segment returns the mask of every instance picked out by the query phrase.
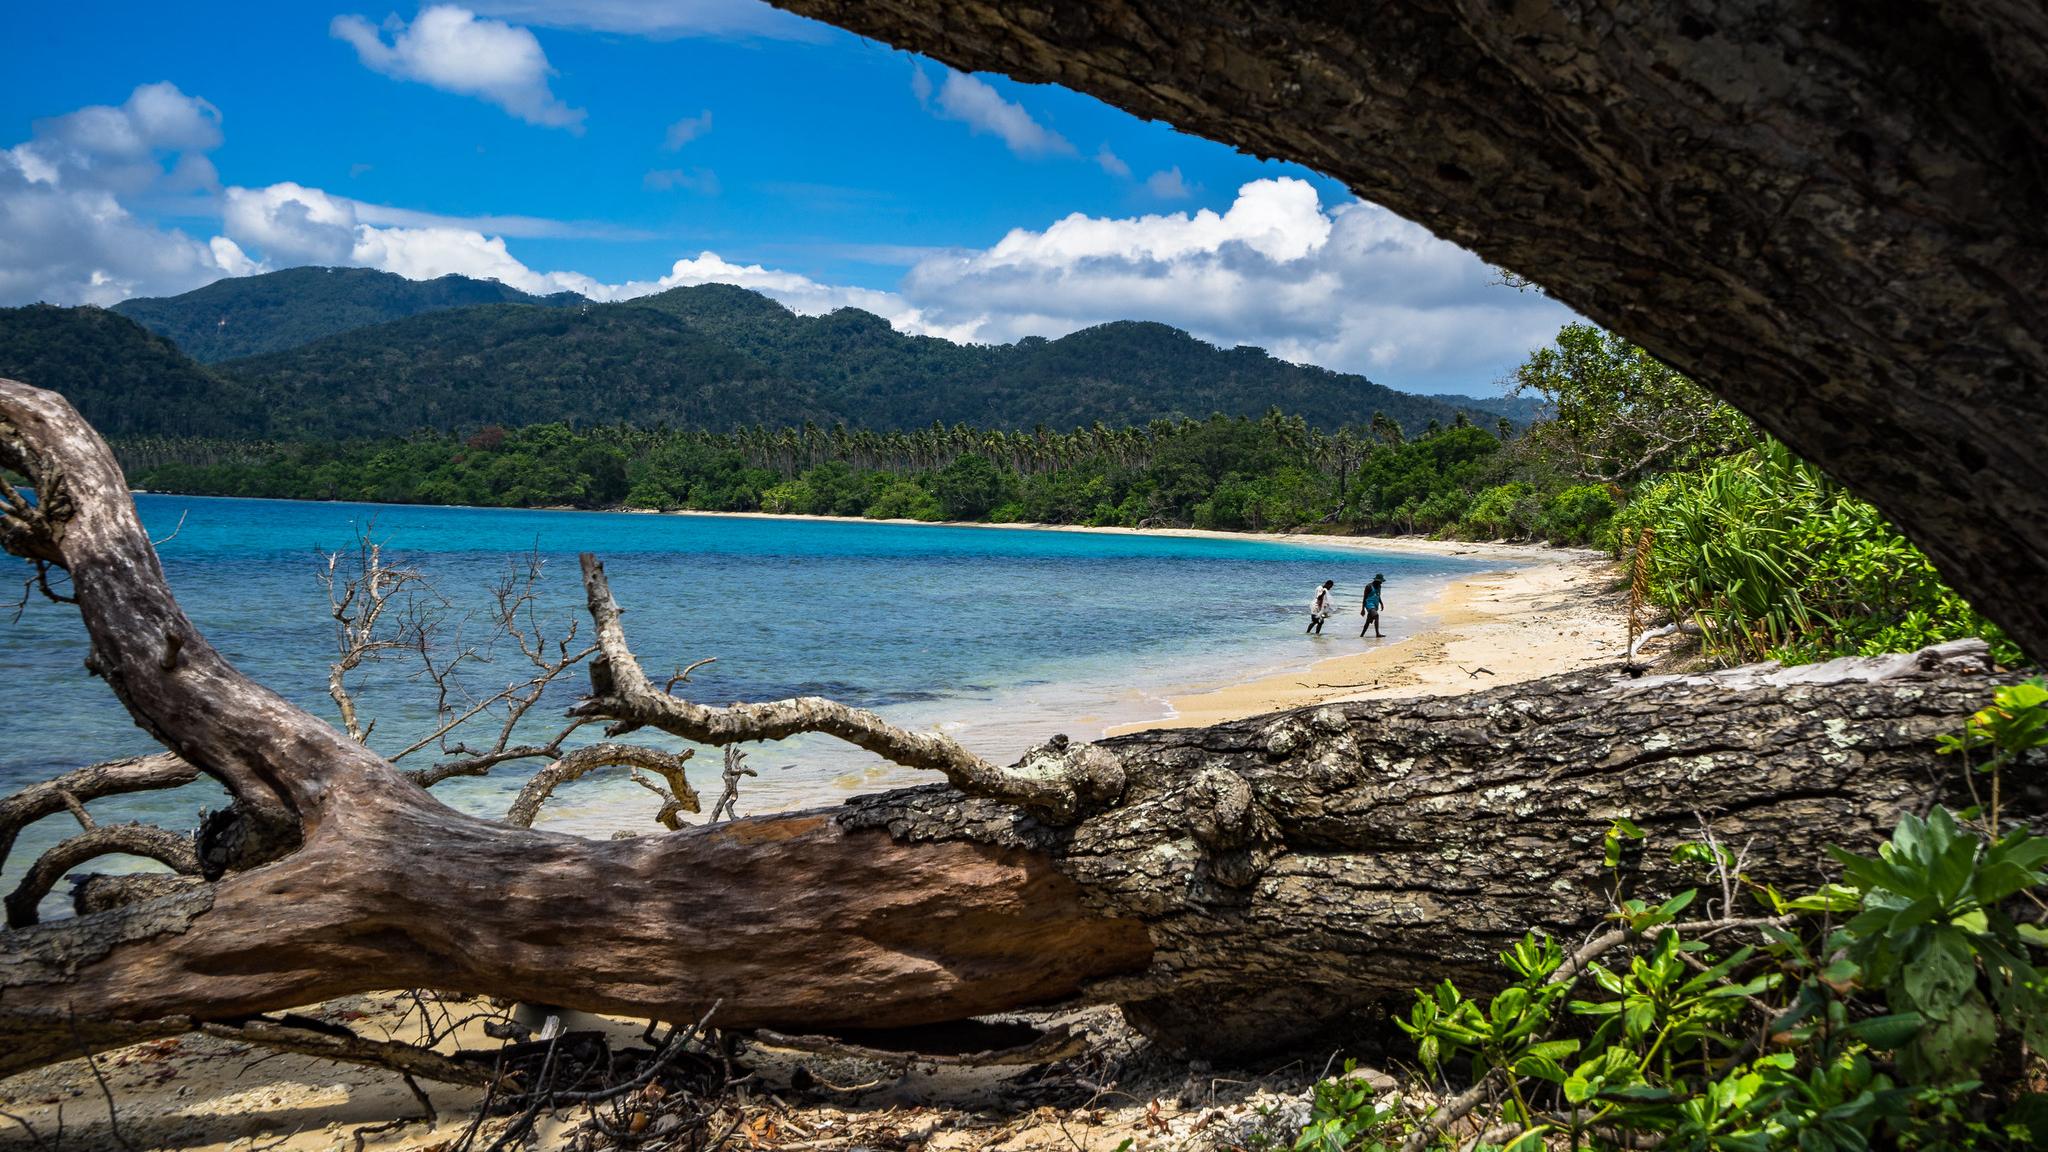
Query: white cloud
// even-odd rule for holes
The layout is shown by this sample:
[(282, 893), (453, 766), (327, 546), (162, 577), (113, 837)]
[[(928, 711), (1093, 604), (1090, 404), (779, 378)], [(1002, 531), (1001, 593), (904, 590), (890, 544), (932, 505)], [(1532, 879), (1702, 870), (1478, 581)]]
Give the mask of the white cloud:
[(712, 124), (712, 114), (708, 109), (696, 116), (683, 118), (669, 125), (666, 131), (663, 146), (665, 150), (673, 151), (678, 150), (686, 144), (710, 131)]
[(1547, 298), (1494, 285), (1491, 269), (1476, 257), (1377, 206), (1355, 201), (1325, 209), (1311, 184), (1287, 178), (1246, 183), (1227, 212), (1205, 210), (1119, 219), (1071, 215), (1040, 231), (1016, 229), (991, 248), (926, 259), (912, 268), (898, 290), (923, 324), (983, 341), (1009, 341), (1025, 335), (1054, 336), (1115, 319), (1148, 319), (1173, 324), (1220, 345), (1256, 344), (1285, 359), (1367, 374), (1384, 384), (1418, 390), (1483, 391), (1573, 315)]
[(1164, 200), (1187, 199), (1194, 193), (1185, 181), (1179, 168), (1175, 166), (1168, 170), (1155, 171), (1145, 182), (1146, 190), (1157, 198)]
[(136, 217), (122, 201), (142, 195), (211, 197), (218, 181), (205, 152), (221, 144), (220, 115), (214, 106), (167, 83), (141, 85), (119, 106), (96, 105), (34, 123), (29, 140), (0, 151), (0, 303), (109, 304), (140, 292), (180, 292), (254, 266), (233, 243), (217, 237), (210, 243)]
[[(295, 182), (218, 189), (206, 152), (221, 142), (219, 112), (169, 85), (147, 85), (119, 106), (96, 106), (36, 123), (30, 139), (0, 151), (0, 302), (112, 303), (132, 295), (180, 293), (218, 278), (299, 263), (359, 265), (424, 279), (458, 272), (538, 293), (572, 290), (601, 301), (625, 299), (684, 285), (719, 282), (753, 288), (807, 315), (853, 306), (883, 316), (900, 330), (962, 341), (1005, 342), (1027, 335), (1052, 337), (1119, 318), (1165, 321), (1220, 345), (1257, 344), (1286, 359), (1368, 374), (1385, 384), (1422, 391), (1481, 391), (1573, 317), (1562, 305), (1500, 286), (1479, 259), (1376, 206), (1354, 201), (1325, 206), (1310, 183), (1285, 178), (1248, 182), (1224, 212), (1206, 209), (1115, 218), (1072, 214), (1041, 229), (1017, 228), (986, 249), (843, 252), (836, 257), (911, 263), (895, 289), (836, 285), (785, 269), (730, 261), (710, 251), (677, 261), (658, 279), (609, 283), (572, 270), (537, 271), (509, 250), (507, 238), (608, 235), (606, 227), (511, 216), (456, 217), (367, 203)], [(219, 212), (221, 234), (202, 240), (135, 215), (129, 202), (179, 202), (183, 216)], [(649, 174), (650, 186), (701, 189), (715, 179), (709, 171), (672, 169)]]
[[(521, 290), (546, 294), (588, 282), (580, 275), (535, 272), (510, 253), (503, 235), (490, 235), (452, 219), (373, 206), (294, 183), (286, 182), (259, 188), (229, 187), (222, 200), (223, 228), (230, 242), (258, 250), (270, 265), (316, 264), (370, 267), (416, 279), (430, 279), (450, 274), (497, 280)], [(393, 226), (378, 225), (395, 218), (406, 222)]]
[(474, 0), (472, 7), (478, 12), (531, 25), (618, 33), (660, 40), (694, 37), (755, 38), (818, 41), (831, 33), (826, 26), (774, 8), (761, 0)]
[(948, 69), (934, 101), (931, 81), (920, 65), (912, 74), (913, 94), (939, 117), (967, 124), (975, 134), (991, 134), (1000, 137), (1013, 153), (1025, 157), (1074, 153), (1073, 145), (1056, 132), (1038, 123), (1021, 105), (1005, 99), (994, 87), (977, 78)]
[(1094, 158), (1096, 163), (1108, 174), (1120, 178), (1131, 178), (1132, 171), (1126, 162), (1116, 155), (1107, 144), (1102, 144)]
[(554, 74), (537, 39), (529, 29), (482, 17), (463, 7), (441, 4), (422, 9), (409, 26), (394, 16), (380, 29), (357, 15), (336, 16), (329, 27), (332, 35), (349, 43), (366, 66), (385, 75), (487, 100), (531, 124), (580, 130), (586, 113), (561, 102), (549, 89), (549, 77)]
[(289, 181), (257, 189), (231, 187), (225, 191), (222, 212), (224, 229), (237, 243), (256, 247), (278, 265), (313, 264), (332, 265), (346, 263), (355, 244), (358, 225), (355, 202)]

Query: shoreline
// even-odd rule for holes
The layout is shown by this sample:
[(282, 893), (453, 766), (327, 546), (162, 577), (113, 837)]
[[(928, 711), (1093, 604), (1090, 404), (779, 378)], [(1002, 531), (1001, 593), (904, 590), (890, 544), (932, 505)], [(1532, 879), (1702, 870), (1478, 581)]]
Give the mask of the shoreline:
[[(531, 508), (348, 501), (283, 502), (470, 511), (599, 513), (635, 516), (907, 526), (1254, 542), (1346, 552), (1439, 557), (1500, 566), (1452, 578), (1418, 609), (1397, 609), (1385, 626), (1396, 630), (1381, 642), (1361, 642), (1344, 631), (1358, 616), (1340, 608), (1327, 635), (1304, 640), (1321, 651), (1279, 653), (1252, 666), (1152, 687), (1146, 694), (1163, 703), (1165, 714), (1090, 725), (1103, 737), (1153, 729), (1201, 726), (1299, 707), (1401, 694), (1453, 694), (1620, 661), (1624, 653), (1618, 596), (1611, 591), (1617, 563), (1604, 551), (1544, 544), (1427, 539), (1423, 537), (1052, 524), (1037, 522), (930, 521), (762, 512), (545, 507)], [(201, 500), (269, 500), (262, 497), (185, 496)], [(850, 793), (881, 782), (862, 778)], [(156, 498), (178, 499), (180, 494), (152, 492)]]
[(1588, 559), (1608, 558), (1598, 550), (1530, 542), (1441, 540), (1425, 537), (1303, 532), (1255, 532), (1173, 527), (1149, 528), (1061, 524), (1026, 521), (1004, 523), (951, 520), (929, 521), (899, 518), (684, 509), (588, 508), (560, 505), (522, 507), (453, 504), (399, 503), (358, 500), (313, 500), (289, 498), (211, 495), (144, 489), (131, 494), (156, 497), (232, 501), (259, 501), (298, 504), (329, 504), (408, 509), (418, 508), (492, 512), (562, 512), (582, 514), (688, 517), (1078, 533), (1286, 543), (1445, 556), (1474, 556), (1536, 561), (1576, 556)]
[[(1340, 631), (1311, 640), (1366, 647), (1324, 656), (1304, 667), (1265, 674), (1168, 698), (1171, 714), (1166, 719), (1108, 727), (1105, 737), (1153, 729), (1199, 727), (1321, 704), (1400, 696), (1453, 695), (1618, 662), (1626, 651), (1613, 561), (1603, 554), (1574, 549), (1546, 549), (1548, 556), (1526, 559), (1520, 565), (1454, 579), (1414, 615), (1393, 617), (1395, 631), (1380, 640), (1359, 640), (1343, 630), (1360, 617), (1341, 612), (1330, 620)], [(1518, 546), (1494, 545), (1505, 552)]]

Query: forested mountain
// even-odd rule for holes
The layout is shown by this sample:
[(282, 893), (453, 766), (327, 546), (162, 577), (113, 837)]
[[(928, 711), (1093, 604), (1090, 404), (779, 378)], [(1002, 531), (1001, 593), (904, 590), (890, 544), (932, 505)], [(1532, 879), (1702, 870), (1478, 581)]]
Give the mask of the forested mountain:
[(41, 304), (0, 310), (0, 375), (63, 393), (105, 437), (138, 435), (237, 437), (247, 435), (260, 399), (191, 360), (167, 340), (110, 311), (91, 307), (67, 308)]
[[(221, 364), (218, 371), (237, 380), (306, 397), (310, 402), (270, 429), (274, 434), (340, 434), (560, 420), (584, 425), (622, 420), (713, 428), (812, 421), (886, 430), (963, 422), (988, 427), (1131, 425), (1162, 417), (1259, 413), (1276, 406), (1324, 427), (1366, 419), (1379, 410), (1412, 429), (1452, 420), (1460, 406), (1392, 391), (1364, 378), (1281, 362), (1256, 349), (1221, 350), (1165, 325), (1125, 322), (1091, 328), (1059, 339), (976, 346), (898, 333), (881, 317), (851, 308), (807, 318), (745, 288), (703, 284), (623, 303), (559, 309), (506, 306), (431, 313), (338, 335), (284, 352)], [(1476, 402), (1464, 406), (1484, 420), (1492, 413)]]
[(544, 297), (531, 295), (500, 283), (454, 275), (421, 282), (386, 272), (359, 268), (298, 267), (258, 275), (225, 279), (174, 297), (130, 299), (113, 308), (174, 342), (196, 361), (210, 363), (296, 347), (330, 335), (429, 312), (498, 303), (581, 304), (583, 297), (567, 292)]
[[(1219, 349), (1165, 324), (1110, 323), (1052, 340), (1029, 338), (1012, 345), (968, 345), (896, 332), (883, 318), (853, 308), (807, 318), (747, 289), (704, 284), (618, 304), (555, 307), (516, 302), (443, 309), (334, 334), (296, 348), (204, 366), (193, 363), (158, 338), (109, 311), (43, 308), (0, 311), (0, 371), (64, 390), (96, 424), (116, 434), (204, 435), (236, 438), (341, 439), (559, 422), (577, 426), (623, 423), (723, 430), (748, 425), (846, 424), (879, 432), (964, 423), (987, 428), (1131, 426), (1162, 418), (1261, 414), (1275, 407), (1323, 428), (1366, 422), (1381, 412), (1412, 432), (1453, 422), (1460, 411), (1489, 426), (1501, 411), (1487, 402), (1415, 396), (1387, 389), (1363, 377), (1286, 363), (1254, 348)], [(322, 284), (329, 272), (302, 269)]]

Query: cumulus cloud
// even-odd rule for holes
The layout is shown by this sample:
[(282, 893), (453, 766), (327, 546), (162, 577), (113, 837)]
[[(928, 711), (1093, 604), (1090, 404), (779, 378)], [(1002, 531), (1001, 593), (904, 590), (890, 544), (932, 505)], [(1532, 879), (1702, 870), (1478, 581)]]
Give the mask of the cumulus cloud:
[(33, 123), (30, 139), (0, 151), (0, 305), (32, 302), (109, 304), (139, 292), (182, 291), (257, 267), (232, 241), (218, 236), (206, 242), (135, 216), (123, 201), (148, 194), (212, 196), (218, 181), (206, 152), (221, 144), (220, 114), (214, 106), (167, 83), (140, 85), (121, 106), (96, 105)]
[(358, 15), (336, 16), (330, 25), (330, 34), (352, 45), (364, 65), (385, 75), (487, 100), (529, 123), (580, 131), (586, 112), (562, 103), (550, 90), (549, 79), (554, 73), (536, 37), (526, 28), (482, 17), (465, 8), (443, 4), (423, 8), (409, 25), (393, 15), (380, 30)]
[(1116, 155), (1107, 144), (1102, 144), (1094, 158), (1096, 163), (1108, 174), (1120, 178), (1128, 178), (1132, 176), (1132, 171), (1126, 162)]
[[(503, 235), (488, 235), (457, 220), (369, 205), (316, 188), (285, 182), (258, 188), (229, 187), (222, 198), (222, 226), (229, 241), (258, 250), (269, 265), (321, 264), (370, 267), (420, 280), (451, 274), (497, 280), (521, 290), (543, 294), (579, 288), (589, 280), (574, 273), (537, 273), (511, 254)], [(396, 218), (408, 222), (383, 227), (378, 222)]]
[(712, 114), (708, 109), (696, 116), (683, 118), (669, 125), (666, 131), (663, 146), (665, 150), (673, 151), (678, 150), (691, 141), (700, 137), (710, 130), (712, 123)]
[(1549, 299), (1494, 285), (1491, 270), (1476, 257), (1377, 206), (1355, 201), (1325, 208), (1311, 184), (1283, 177), (1246, 183), (1229, 209), (1111, 218), (1071, 215), (1040, 231), (1015, 229), (991, 248), (926, 259), (912, 268), (899, 290), (924, 323), (984, 341), (1007, 341), (1026, 335), (1054, 336), (1108, 320), (1134, 318), (1168, 322), (1222, 346), (1257, 344), (1285, 359), (1364, 373), (1396, 387), (1482, 391), (1530, 350), (1545, 343), (1573, 314)]
[(995, 88), (978, 78), (948, 69), (934, 96), (932, 82), (920, 65), (912, 73), (912, 89), (918, 100), (941, 118), (966, 123), (975, 134), (990, 134), (1001, 138), (1014, 154), (1025, 157), (1075, 153), (1073, 145), (1056, 132), (1038, 123), (1021, 105), (1005, 99)]

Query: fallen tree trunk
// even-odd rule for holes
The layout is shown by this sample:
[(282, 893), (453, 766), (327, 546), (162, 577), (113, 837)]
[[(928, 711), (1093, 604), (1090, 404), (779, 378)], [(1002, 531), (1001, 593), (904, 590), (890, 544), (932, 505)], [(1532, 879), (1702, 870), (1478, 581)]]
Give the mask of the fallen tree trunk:
[[(707, 709), (652, 686), (633, 657), (601, 566), (586, 556), (585, 578), (600, 651), (579, 716), (608, 718), (614, 737), (649, 725), (715, 745), (822, 730), (945, 774), (950, 783), (857, 799), (839, 808), (748, 819), (625, 841), (586, 841), (451, 811), (389, 762), (233, 670), (176, 608), (108, 449), (59, 396), (0, 380), (0, 464), (31, 476), (41, 502), (12, 498), (0, 529), (9, 550), (68, 572), (91, 643), (90, 665), (180, 761), (227, 783), (242, 814), (201, 831), (200, 858), (225, 861), (225, 870), (139, 902), (0, 935), (0, 1072), (353, 992), (405, 986), (473, 993), (683, 1022), (719, 1003), (719, 1025), (797, 1031), (913, 1025), (1080, 997), (1121, 1004), (1140, 1027), (1175, 1046), (1227, 1053), (1270, 1046), (1445, 976), (1483, 985), (1499, 946), (1530, 928), (1582, 935), (1606, 909), (1600, 838), (1622, 816), (1675, 843), (1705, 823), (1727, 842), (1754, 841), (1755, 873), (1793, 886), (1822, 879), (1822, 843), (1868, 847), (1902, 810), (1924, 808), (1950, 788), (1932, 749), (1990, 690), (1981, 646), (1791, 670), (1632, 682), (1591, 675), (1556, 678), (1466, 697), (1349, 704), (1082, 745), (1055, 738), (1009, 769), (991, 766), (943, 737), (894, 729), (876, 716), (817, 699)], [(1653, 891), (1682, 879), (1652, 851), (1627, 881)]]

